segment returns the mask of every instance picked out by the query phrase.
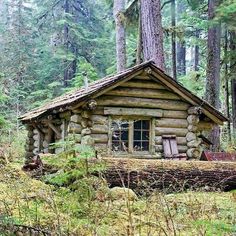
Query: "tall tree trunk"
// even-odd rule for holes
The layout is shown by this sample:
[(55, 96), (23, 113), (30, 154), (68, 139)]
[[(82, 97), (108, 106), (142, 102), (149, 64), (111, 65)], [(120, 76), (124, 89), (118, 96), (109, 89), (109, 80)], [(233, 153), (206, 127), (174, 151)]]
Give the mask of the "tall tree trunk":
[[(224, 56), (225, 74), (224, 78), (225, 82), (224, 88), (225, 100), (225, 113), (228, 118), (230, 118), (230, 113), (229, 96), (229, 78), (228, 61), (229, 63), (228, 56), (228, 31), (229, 30), (225, 29), (224, 46)], [(227, 125), (228, 140), (231, 142), (231, 133), (230, 120)]]
[[(195, 46), (194, 65), (194, 69), (195, 71), (199, 71), (199, 46), (196, 42)], [(198, 40), (200, 36), (200, 30), (197, 29), (195, 33), (196, 39)]]
[(126, 42), (125, 25), (125, 21), (123, 11), (124, 13), (125, 5), (125, 0), (114, 0), (113, 14), (114, 16), (116, 27), (116, 48), (117, 68), (117, 72), (121, 72), (121, 71), (125, 70), (126, 66)]
[(236, 141), (236, 81), (235, 77), (236, 73), (236, 32), (234, 31), (230, 31), (230, 69), (231, 87), (232, 105), (232, 118), (233, 130), (233, 134), (234, 142), (236, 142), (235, 139)]
[[(68, 22), (65, 22), (64, 27), (64, 37), (63, 35), (64, 40), (63, 40), (65, 51), (66, 49), (66, 53), (70, 52), (69, 51), (69, 27), (67, 23)], [(69, 78), (69, 68), (68, 61), (66, 60), (64, 60), (64, 87), (66, 87), (68, 86)], [(65, 15), (69, 13), (69, 0), (65, 0), (64, 3), (64, 7), (63, 5)], [(67, 18), (67, 16), (64, 17)]]
[[(220, 93), (220, 47), (221, 29), (220, 24), (216, 24), (214, 25), (209, 27), (208, 30), (208, 52), (207, 71), (206, 92), (205, 96), (207, 101), (213, 106), (218, 109), (220, 108), (220, 101), (219, 97)], [(210, 137), (211, 140), (213, 144), (212, 147), (213, 151), (218, 151), (220, 147), (220, 129), (217, 125), (212, 131)], [(219, 1), (213, 0), (208, 0), (208, 17), (211, 21), (214, 17), (216, 8), (219, 3)]]
[(161, 4), (160, 0), (142, 0), (140, 1), (141, 7), (141, 14), (142, 30), (143, 52), (144, 56), (144, 60), (150, 60), (152, 59), (160, 69), (164, 70), (165, 69), (164, 60), (163, 37), (162, 19), (161, 16)]
[(137, 66), (139, 64), (141, 64), (142, 60), (142, 30), (141, 21), (141, 17), (139, 13), (139, 19), (138, 30), (137, 45), (136, 58), (136, 62)]
[[(186, 75), (186, 46), (185, 37), (185, 33), (183, 33), (183, 37), (179, 39), (179, 40), (177, 43), (177, 69), (178, 75)], [(182, 0), (178, 0), (177, 3), (177, 13), (176, 18), (178, 23), (181, 20), (183, 12), (184, 13), (186, 9), (186, 7)]]
[(176, 31), (175, 30), (176, 26), (176, 4), (175, 0), (172, 0), (171, 3), (171, 20), (172, 32), (171, 36), (172, 52), (172, 74), (174, 79), (177, 80), (176, 62)]

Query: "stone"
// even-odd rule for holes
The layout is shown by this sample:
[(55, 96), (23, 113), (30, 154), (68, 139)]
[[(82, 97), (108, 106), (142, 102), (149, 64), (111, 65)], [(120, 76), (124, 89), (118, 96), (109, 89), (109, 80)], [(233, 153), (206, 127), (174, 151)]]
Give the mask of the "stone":
[(138, 198), (134, 191), (128, 188), (122, 187), (114, 187), (110, 189), (110, 194), (109, 192), (110, 198), (110, 200), (114, 201), (117, 200), (126, 200), (133, 201), (138, 200)]

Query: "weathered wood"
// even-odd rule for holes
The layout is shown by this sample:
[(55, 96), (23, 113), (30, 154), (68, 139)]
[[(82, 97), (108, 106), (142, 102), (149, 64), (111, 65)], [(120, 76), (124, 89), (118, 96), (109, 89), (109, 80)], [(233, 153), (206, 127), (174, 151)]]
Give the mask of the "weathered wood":
[(104, 115), (104, 107), (103, 106), (99, 106), (94, 110), (92, 111), (92, 115)]
[(92, 127), (91, 128), (93, 134), (104, 134), (108, 133), (108, 125), (95, 125)]
[(187, 144), (188, 147), (191, 148), (196, 148), (197, 147), (201, 144), (201, 140), (197, 139), (195, 140), (189, 141)]
[(186, 136), (187, 142), (189, 142), (193, 140), (196, 140), (197, 138), (196, 134), (192, 132), (188, 132)]
[(77, 133), (77, 134), (81, 133), (82, 127), (81, 125), (76, 123), (70, 122), (68, 128), (68, 132), (71, 133)]
[(48, 124), (48, 125), (56, 134), (59, 139), (62, 137), (61, 134), (61, 133), (58, 127), (56, 127), (53, 123), (49, 121)]
[(91, 134), (91, 137), (94, 139), (95, 143), (106, 143), (107, 145), (108, 141), (108, 134)]
[(82, 128), (81, 135), (83, 136), (90, 135), (92, 132), (90, 128), (84, 128), (83, 130)]
[(189, 115), (187, 118), (188, 123), (191, 124), (195, 125), (199, 123), (199, 116), (195, 115)]
[(148, 89), (130, 88), (115, 88), (114, 90), (108, 91), (105, 95), (119, 96), (132, 97), (151, 98), (169, 99), (172, 100), (181, 100), (181, 98), (177, 95), (173, 93), (166, 90)]
[(188, 123), (186, 119), (175, 119), (163, 118), (161, 119), (156, 119), (156, 126), (159, 127), (164, 127), (181, 128), (186, 128), (188, 127)]
[(216, 125), (214, 123), (210, 122), (200, 121), (197, 125), (197, 130), (201, 131), (205, 130), (209, 130), (214, 129), (212, 128)]
[(214, 190), (216, 189), (229, 190), (235, 188), (236, 176), (236, 163), (218, 162), (188, 161), (158, 160), (142, 160), (123, 158), (106, 158), (105, 163), (107, 168), (104, 171), (104, 176), (111, 187), (116, 186), (127, 186), (137, 192), (144, 193), (150, 192), (150, 189), (164, 189), (169, 192), (175, 192), (178, 190), (183, 191), (183, 189), (194, 189), (198, 190), (206, 186)]
[(188, 115), (186, 111), (177, 111), (167, 110), (163, 110), (163, 117), (166, 118), (174, 118), (178, 119), (179, 118), (186, 119)]
[(91, 119), (94, 125), (95, 123), (95, 125), (98, 124), (103, 125), (108, 124), (108, 117), (100, 115), (93, 115), (92, 114)]
[(196, 132), (198, 129), (196, 125), (192, 125), (192, 124), (188, 126), (188, 130), (191, 132)]
[(151, 79), (148, 75), (142, 74), (140, 75), (138, 75), (134, 77), (134, 79), (141, 80), (146, 80), (144, 81), (148, 80), (152, 80)]
[(187, 150), (187, 155), (191, 160), (191, 158), (196, 159), (200, 159), (200, 158), (202, 151), (200, 147), (196, 148), (191, 148)]
[(156, 82), (152, 81), (148, 82), (150, 81), (145, 81), (143, 82), (139, 80), (135, 80), (133, 79), (125, 83), (121, 84), (121, 87), (136, 88), (140, 88), (144, 89), (148, 88), (155, 89), (167, 89), (164, 86)]
[[(187, 142), (186, 137), (176, 137), (177, 144), (180, 145), (187, 145)], [(161, 145), (162, 143), (162, 137), (160, 136), (156, 136), (155, 139), (155, 144), (157, 145)]]
[(190, 107), (188, 110), (188, 114), (191, 115), (198, 115), (202, 113), (202, 111), (201, 107), (197, 106), (193, 106), (195, 107)]
[(159, 117), (163, 117), (163, 110), (159, 109), (149, 109), (141, 108), (143, 109), (136, 108), (132, 108), (114, 107), (104, 107), (104, 114), (107, 115), (135, 115), (142, 116)]
[(83, 110), (81, 113), (81, 117), (84, 118), (89, 118), (91, 116), (91, 112), (86, 110)]
[(67, 112), (59, 113), (59, 117), (61, 118), (68, 119), (71, 115), (71, 111), (65, 111)]
[(98, 99), (98, 105), (107, 106), (121, 106), (130, 107), (157, 108), (169, 110), (178, 110), (176, 111), (182, 110), (184, 111), (188, 109), (189, 106), (190, 105), (182, 101), (168, 100), (157, 99), (139, 98), (128, 97), (108, 96), (103, 96), (99, 98)]
[(75, 114), (70, 117), (70, 121), (76, 123), (81, 123), (82, 118), (81, 115), (77, 114)]
[(157, 127), (156, 126), (155, 131), (156, 136), (169, 135), (173, 134), (174, 135), (181, 137), (185, 137), (188, 132), (188, 129), (180, 128), (175, 128), (161, 127)]
[[(186, 152), (188, 149), (188, 147), (184, 145), (177, 145), (179, 153), (186, 153)], [(158, 152), (163, 152), (163, 145), (155, 145), (155, 151)]]

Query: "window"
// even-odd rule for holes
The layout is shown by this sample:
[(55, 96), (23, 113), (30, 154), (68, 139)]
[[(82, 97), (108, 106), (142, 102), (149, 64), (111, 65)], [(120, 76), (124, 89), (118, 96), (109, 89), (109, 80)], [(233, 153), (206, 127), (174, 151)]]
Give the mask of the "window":
[(138, 152), (149, 151), (150, 143), (150, 120), (135, 120), (137, 121), (129, 120), (113, 120), (112, 123), (111, 127), (112, 133), (112, 151), (115, 152), (127, 152), (131, 153)]
[(133, 150), (136, 151), (149, 151), (149, 138), (150, 128), (149, 130), (150, 122), (147, 120), (141, 120), (139, 121), (134, 121), (134, 133)]

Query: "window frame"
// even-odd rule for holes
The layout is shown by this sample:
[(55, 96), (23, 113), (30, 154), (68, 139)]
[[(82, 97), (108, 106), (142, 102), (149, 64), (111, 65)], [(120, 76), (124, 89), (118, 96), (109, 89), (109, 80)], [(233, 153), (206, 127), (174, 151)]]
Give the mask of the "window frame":
[[(125, 156), (129, 155), (134, 156), (138, 156), (151, 155), (155, 153), (155, 118), (149, 117), (139, 117), (113, 116), (109, 116), (109, 138), (108, 140), (109, 154), (112, 154), (116, 156)], [(127, 152), (123, 151), (116, 152), (112, 150), (112, 137), (113, 133), (112, 128), (112, 122), (117, 120), (122, 120), (127, 121), (129, 122), (128, 133), (128, 150)], [(149, 150), (141, 151), (134, 151), (134, 121), (138, 121), (136, 120), (145, 120), (149, 121)]]

